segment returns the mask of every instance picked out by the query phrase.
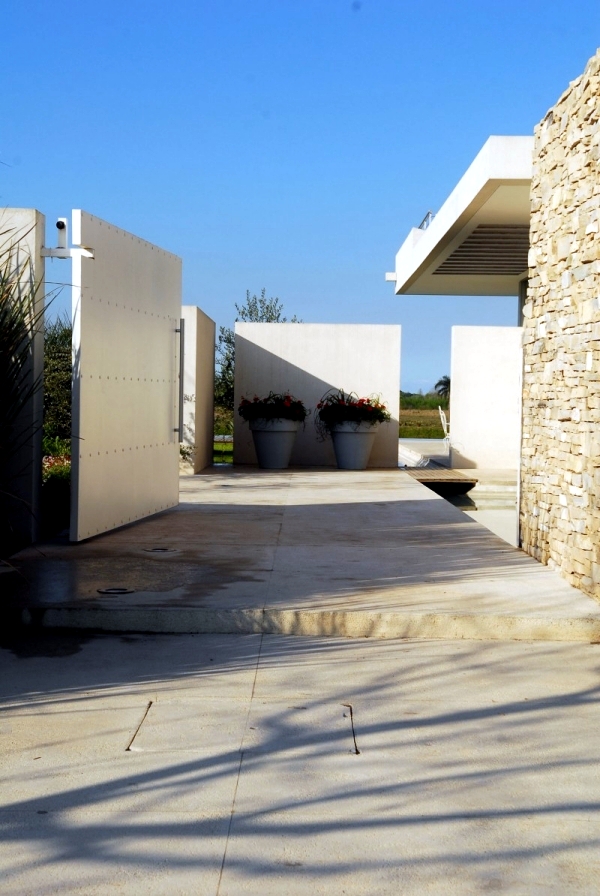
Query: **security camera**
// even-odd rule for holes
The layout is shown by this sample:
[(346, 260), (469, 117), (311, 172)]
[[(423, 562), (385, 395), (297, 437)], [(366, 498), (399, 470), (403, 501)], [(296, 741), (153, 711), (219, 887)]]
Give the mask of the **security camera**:
[(58, 231), (57, 244), (57, 248), (62, 249), (67, 249), (68, 245), (68, 218), (59, 218), (56, 222), (56, 227)]

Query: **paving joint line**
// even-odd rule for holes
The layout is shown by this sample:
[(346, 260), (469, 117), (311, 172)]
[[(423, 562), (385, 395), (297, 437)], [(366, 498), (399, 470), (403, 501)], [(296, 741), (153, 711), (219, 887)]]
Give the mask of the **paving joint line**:
[(225, 842), (223, 854), (215, 896), (219, 896), (226, 860), (235, 811), (235, 806), (240, 779), (244, 755), (243, 745), (247, 730), (255, 691), (258, 672), (261, 656), (264, 634), (261, 633), (252, 688), (250, 698), (244, 729), (241, 740), (240, 748), (240, 756), (231, 806), (228, 827)]

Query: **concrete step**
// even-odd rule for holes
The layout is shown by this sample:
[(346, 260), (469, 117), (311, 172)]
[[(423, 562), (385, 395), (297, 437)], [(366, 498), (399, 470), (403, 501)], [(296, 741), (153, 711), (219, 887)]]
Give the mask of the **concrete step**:
[(193, 633), (236, 633), (357, 638), (368, 637), (383, 639), (441, 639), (561, 641), (600, 642), (600, 618), (596, 616), (563, 616), (490, 613), (452, 613), (358, 610), (243, 609), (219, 610), (190, 607), (64, 607), (20, 610), (21, 623), (48, 628), (62, 628), (96, 630), (116, 632)]

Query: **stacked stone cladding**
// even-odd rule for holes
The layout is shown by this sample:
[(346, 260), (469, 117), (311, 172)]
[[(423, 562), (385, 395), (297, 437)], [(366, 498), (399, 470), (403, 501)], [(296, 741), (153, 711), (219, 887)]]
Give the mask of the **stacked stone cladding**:
[(536, 129), (531, 199), (530, 271), (528, 292), (524, 310), (524, 370), (521, 513), (522, 548), (539, 560), (558, 569), (572, 584), (600, 600), (600, 56), (600, 50), (589, 62), (583, 75), (572, 83)]

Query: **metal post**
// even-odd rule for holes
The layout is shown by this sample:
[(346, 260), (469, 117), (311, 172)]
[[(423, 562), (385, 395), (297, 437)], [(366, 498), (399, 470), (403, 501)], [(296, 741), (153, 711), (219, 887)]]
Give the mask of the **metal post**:
[(178, 428), (173, 431), (179, 432), (179, 441), (183, 442), (184, 428), (184, 363), (185, 359), (184, 354), (185, 326), (185, 321), (181, 317), (179, 329), (175, 330), (180, 334), (179, 365), (179, 383)]

